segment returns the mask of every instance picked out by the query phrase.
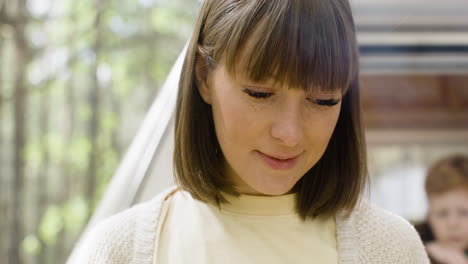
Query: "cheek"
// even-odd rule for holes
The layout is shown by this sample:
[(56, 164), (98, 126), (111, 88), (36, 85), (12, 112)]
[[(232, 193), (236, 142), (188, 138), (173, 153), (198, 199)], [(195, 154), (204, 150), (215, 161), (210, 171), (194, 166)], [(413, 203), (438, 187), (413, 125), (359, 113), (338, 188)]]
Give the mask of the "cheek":
[(428, 221), (430, 225), (433, 230), (433, 231), (437, 232), (440, 228), (443, 222), (441, 219), (430, 215), (428, 218)]
[(464, 231), (467, 236), (466, 238), (468, 241), (468, 217), (465, 212), (465, 214), (461, 215), (460, 217), (460, 221), (462, 224)]
[(332, 138), (331, 137), (338, 121), (340, 110), (341, 109), (337, 109), (333, 114), (331, 114), (329, 118), (327, 118), (325, 126), (326, 130), (327, 129), (326, 133), (327, 133), (328, 138)]
[(314, 141), (317, 145), (319, 142), (322, 146), (326, 146), (329, 142), (337, 123), (340, 111), (340, 108), (330, 110), (328, 113), (318, 113), (310, 119), (307, 123), (308, 125), (306, 130), (308, 134), (308, 138), (312, 141)]
[[(255, 120), (253, 120), (252, 109), (238, 98), (224, 94), (216, 97), (216, 102), (213, 106), (213, 113), (217, 138), (223, 150), (228, 150), (237, 149), (238, 145), (248, 141), (249, 137), (255, 136), (254, 129), (255, 131)], [(229, 149), (225, 147), (230, 146)]]
[(430, 225), (432, 232), (436, 240), (445, 240), (446, 238), (446, 232), (444, 226), (444, 224), (442, 224), (436, 220), (437, 221), (430, 221), (429, 225)]
[(431, 225), (435, 225), (437, 226), (444, 222), (444, 217), (439, 215), (434, 211), (429, 211), (428, 216), (428, 220)]
[(331, 130), (333, 130), (335, 127), (338, 121), (341, 110), (341, 104), (340, 107), (336, 107), (332, 112), (329, 119), (328, 118), (328, 123)]
[(433, 232), (435, 237), (440, 240), (442, 240), (446, 238), (447, 234), (447, 223), (446, 225), (447, 220), (446, 217), (438, 216), (431, 212), (428, 216), (428, 221), (431, 228)]

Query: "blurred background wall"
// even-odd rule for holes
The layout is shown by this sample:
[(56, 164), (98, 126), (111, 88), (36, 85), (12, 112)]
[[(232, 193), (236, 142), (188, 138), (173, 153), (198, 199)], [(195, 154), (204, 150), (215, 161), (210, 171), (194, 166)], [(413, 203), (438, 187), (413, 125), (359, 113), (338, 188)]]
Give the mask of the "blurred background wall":
[(354, 8), (361, 53), (361, 92), (369, 155), (369, 163), (371, 179), (371, 200), (385, 208), (397, 213), (411, 221), (417, 222), (423, 219), (426, 212), (426, 201), (423, 188), (425, 173), (428, 166), (438, 159), (454, 153), (468, 153), (468, 2), (463, 0), (436, 1), (430, 0), (415, 0), (411, 1), (395, 0), (386, 1), (366, 0), (350, 0)]
[[(177, 82), (177, 65), (172, 77), (162, 86), (191, 32), (200, 3), (195, 0), (59, 0), (0, 0), (0, 262), (13, 264), (28, 263), (63, 263), (91, 217), (95, 221), (152, 196), (171, 183), (172, 109), (165, 109), (165, 103), (174, 99), (170, 94)], [(425, 213), (425, 199), (422, 187), (425, 170), (435, 160), (452, 153), (468, 153), (468, 2), (464, 0), (424, 0), (402, 1), (352, 0), (361, 52), (362, 98), (368, 146), (371, 181), (370, 200), (414, 222), (421, 220)], [(141, 158), (134, 153), (145, 153)]]

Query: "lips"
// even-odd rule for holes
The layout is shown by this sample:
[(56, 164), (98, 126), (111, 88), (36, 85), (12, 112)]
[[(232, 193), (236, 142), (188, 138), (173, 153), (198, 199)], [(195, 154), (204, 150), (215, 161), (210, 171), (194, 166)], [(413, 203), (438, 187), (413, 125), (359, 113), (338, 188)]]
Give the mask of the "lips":
[(450, 239), (449, 240), (453, 242), (458, 242), (462, 240), (462, 238), (461, 237), (453, 236), (448, 238)]
[(271, 156), (266, 154), (259, 151), (257, 151), (257, 152), (264, 162), (271, 168), (275, 170), (288, 170), (293, 168), (297, 162), (299, 155), (277, 155)]

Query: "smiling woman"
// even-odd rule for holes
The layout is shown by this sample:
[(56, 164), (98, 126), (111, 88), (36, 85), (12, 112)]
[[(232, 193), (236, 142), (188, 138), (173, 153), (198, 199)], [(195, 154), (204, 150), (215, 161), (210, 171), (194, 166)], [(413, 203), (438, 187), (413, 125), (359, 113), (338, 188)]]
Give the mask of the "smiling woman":
[(429, 263), (418, 234), (406, 221), (371, 205), (362, 198), (367, 179), (365, 146), (360, 117), (357, 46), (351, 9), (347, 0), (294, 0), (205, 0), (187, 52), (182, 70), (176, 109), (174, 166), (177, 185), (148, 202), (136, 206), (108, 219), (90, 231), (75, 253), (74, 263), (354, 263)]
[[(334, 215), (342, 209), (349, 213), (357, 202), (367, 179), (364, 141), (360, 117), (358, 81), (358, 55), (353, 21), (348, 1), (333, 1), (327, 4), (316, 1), (208, 1), (211, 9), (202, 9), (194, 36), (191, 41), (182, 72), (176, 118), (175, 164), (176, 178), (180, 186), (187, 190), (197, 199), (208, 202), (225, 201), (219, 190), (236, 195), (235, 184), (243, 184), (247, 180), (258, 188), (268, 185), (276, 190), (268, 191), (264, 194), (279, 194), (291, 191), (298, 193), (300, 217)], [(269, 178), (256, 163), (255, 157), (279, 165), (273, 158), (291, 158), (291, 154), (297, 157), (298, 162), (294, 168), (294, 173), (280, 172), (290, 176)], [(257, 133), (251, 136), (254, 145), (245, 144), (250, 153), (243, 153), (240, 158), (228, 144), (238, 146), (248, 138), (235, 132), (234, 127), (247, 133)], [(235, 120), (225, 116), (230, 108), (239, 118)], [(318, 104), (333, 104), (339, 100), (343, 104), (328, 108)], [(201, 172), (205, 177), (195, 177), (193, 172)], [(239, 173), (240, 168), (251, 173)], [(246, 23), (238, 23), (241, 17)], [(246, 105), (238, 105), (244, 100)], [(259, 192), (250, 189), (249, 193)]]
[[(324, 152), (330, 139), (339, 115), (341, 95), (340, 91), (329, 94), (277, 87), (276, 83), (266, 84), (259, 84), (239, 78), (232, 77), (226, 70), (225, 66), (221, 64), (208, 76), (207, 80), (199, 79), (198, 86), (203, 100), (212, 107), (216, 136), (226, 162), (219, 164), (226, 168), (223, 177), (231, 181), (231, 185), (237, 192), (247, 194), (280, 195), (291, 191), (294, 186), (310, 169), (312, 164), (316, 164)], [(324, 105), (323, 101), (334, 104), (332, 106)]]

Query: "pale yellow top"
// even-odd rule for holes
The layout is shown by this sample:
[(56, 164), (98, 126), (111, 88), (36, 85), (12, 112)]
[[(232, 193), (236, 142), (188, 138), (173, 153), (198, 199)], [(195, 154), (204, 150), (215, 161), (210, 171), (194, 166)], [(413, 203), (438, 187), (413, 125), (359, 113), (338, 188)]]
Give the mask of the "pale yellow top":
[(158, 242), (156, 263), (184, 264), (188, 263), (195, 264), (264, 263), (309, 263), (338, 263), (338, 257), (335, 222), (334, 218), (323, 220), (312, 220), (302, 221), (295, 212), (295, 195), (291, 194), (280, 196), (259, 196), (243, 195), (239, 198), (231, 196), (226, 197), (231, 204), (222, 205), (221, 210), (215, 206), (206, 204), (192, 198), (187, 192), (177, 191), (170, 199), (167, 208), (167, 215), (161, 224), (161, 235)]

